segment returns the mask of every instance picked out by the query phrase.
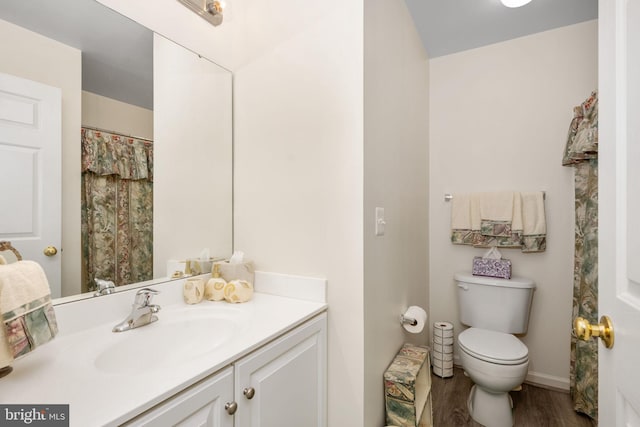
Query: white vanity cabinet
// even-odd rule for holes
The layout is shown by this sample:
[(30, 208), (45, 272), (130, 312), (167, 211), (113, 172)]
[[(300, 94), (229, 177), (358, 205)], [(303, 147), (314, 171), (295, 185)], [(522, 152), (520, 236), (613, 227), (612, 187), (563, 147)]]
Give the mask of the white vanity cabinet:
[(235, 400), (239, 406), (235, 416), (235, 427), (326, 427), (326, 314), (322, 314), (306, 324), (240, 360), (235, 365)]
[(233, 363), (217, 373), (193, 385), (125, 424), (125, 426), (159, 426), (256, 427), (326, 427), (326, 313), (322, 313)]
[(225, 409), (225, 405), (233, 401), (233, 367), (227, 367), (222, 371), (186, 389), (131, 421), (122, 425), (127, 426), (164, 427), (171, 426), (192, 427), (196, 426), (219, 427), (234, 427), (233, 416), (229, 415)]

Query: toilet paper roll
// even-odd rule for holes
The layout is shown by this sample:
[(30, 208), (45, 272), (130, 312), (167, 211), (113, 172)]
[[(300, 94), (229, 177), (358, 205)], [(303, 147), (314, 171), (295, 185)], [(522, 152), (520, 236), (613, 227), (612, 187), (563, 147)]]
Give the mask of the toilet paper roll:
[(453, 368), (441, 368), (433, 366), (433, 373), (438, 376), (444, 378), (452, 377), (453, 375)]
[(433, 327), (433, 332), (434, 336), (438, 336), (444, 338), (448, 338), (453, 337), (453, 324), (449, 322), (445, 322), (439, 321), (441, 322), (434, 322)]
[(432, 361), (432, 365), (439, 368), (446, 369), (453, 368), (453, 361), (445, 361), (438, 359), (433, 359)]
[(410, 306), (404, 314), (405, 318), (415, 319), (418, 322), (415, 326), (404, 322), (403, 326), (408, 332), (413, 333), (421, 333), (427, 321), (427, 315), (426, 311), (422, 308), (418, 306)]
[(434, 329), (434, 336), (438, 336), (444, 338), (449, 338), (453, 337), (453, 332), (452, 330), (448, 331), (444, 331), (436, 329)]
[(451, 353), (442, 353), (434, 351), (433, 351), (431, 356), (433, 360), (437, 359), (440, 360), (444, 362), (452, 362), (453, 360), (453, 354)]
[(433, 350), (444, 354), (452, 354), (453, 352), (453, 345), (445, 345), (440, 343), (440, 344), (433, 343), (432, 346)]
[(453, 337), (445, 338), (437, 336), (434, 336), (433, 339), (433, 343), (434, 345), (437, 344), (452, 345), (453, 343)]

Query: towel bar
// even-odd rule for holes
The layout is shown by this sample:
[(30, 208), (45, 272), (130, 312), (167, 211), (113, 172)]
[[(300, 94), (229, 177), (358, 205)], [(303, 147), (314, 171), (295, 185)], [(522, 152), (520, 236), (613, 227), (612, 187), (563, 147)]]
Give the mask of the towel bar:
[[(453, 194), (449, 193), (445, 193), (444, 196), (444, 201), (446, 202), (450, 202), (452, 199), (453, 201)], [(547, 192), (543, 191), (543, 199), (546, 199), (546, 193)]]

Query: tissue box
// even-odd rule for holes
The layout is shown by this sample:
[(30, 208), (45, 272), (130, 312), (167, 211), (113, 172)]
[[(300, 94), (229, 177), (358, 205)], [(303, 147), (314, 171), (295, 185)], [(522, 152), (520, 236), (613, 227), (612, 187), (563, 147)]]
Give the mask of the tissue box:
[(212, 270), (218, 265), (218, 270), (221, 277), (228, 282), (232, 280), (244, 280), (252, 284), (254, 283), (254, 274), (255, 268), (253, 262), (249, 261), (245, 261), (239, 263), (217, 262), (213, 265)]
[(492, 259), (475, 256), (473, 260), (472, 274), (474, 275), (510, 279), (511, 277), (511, 261), (507, 259)]

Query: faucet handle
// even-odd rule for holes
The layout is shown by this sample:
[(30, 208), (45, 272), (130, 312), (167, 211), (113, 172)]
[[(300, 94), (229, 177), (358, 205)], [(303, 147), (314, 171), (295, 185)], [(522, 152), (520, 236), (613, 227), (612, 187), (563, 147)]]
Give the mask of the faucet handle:
[(106, 280), (97, 278), (94, 278), (97, 287), (97, 291), (95, 292), (95, 296), (99, 296), (109, 294), (115, 292), (115, 285), (113, 281)]
[(136, 292), (135, 305), (142, 307), (150, 305), (151, 300), (153, 296), (159, 293), (159, 291), (153, 289), (147, 288), (142, 288)]

